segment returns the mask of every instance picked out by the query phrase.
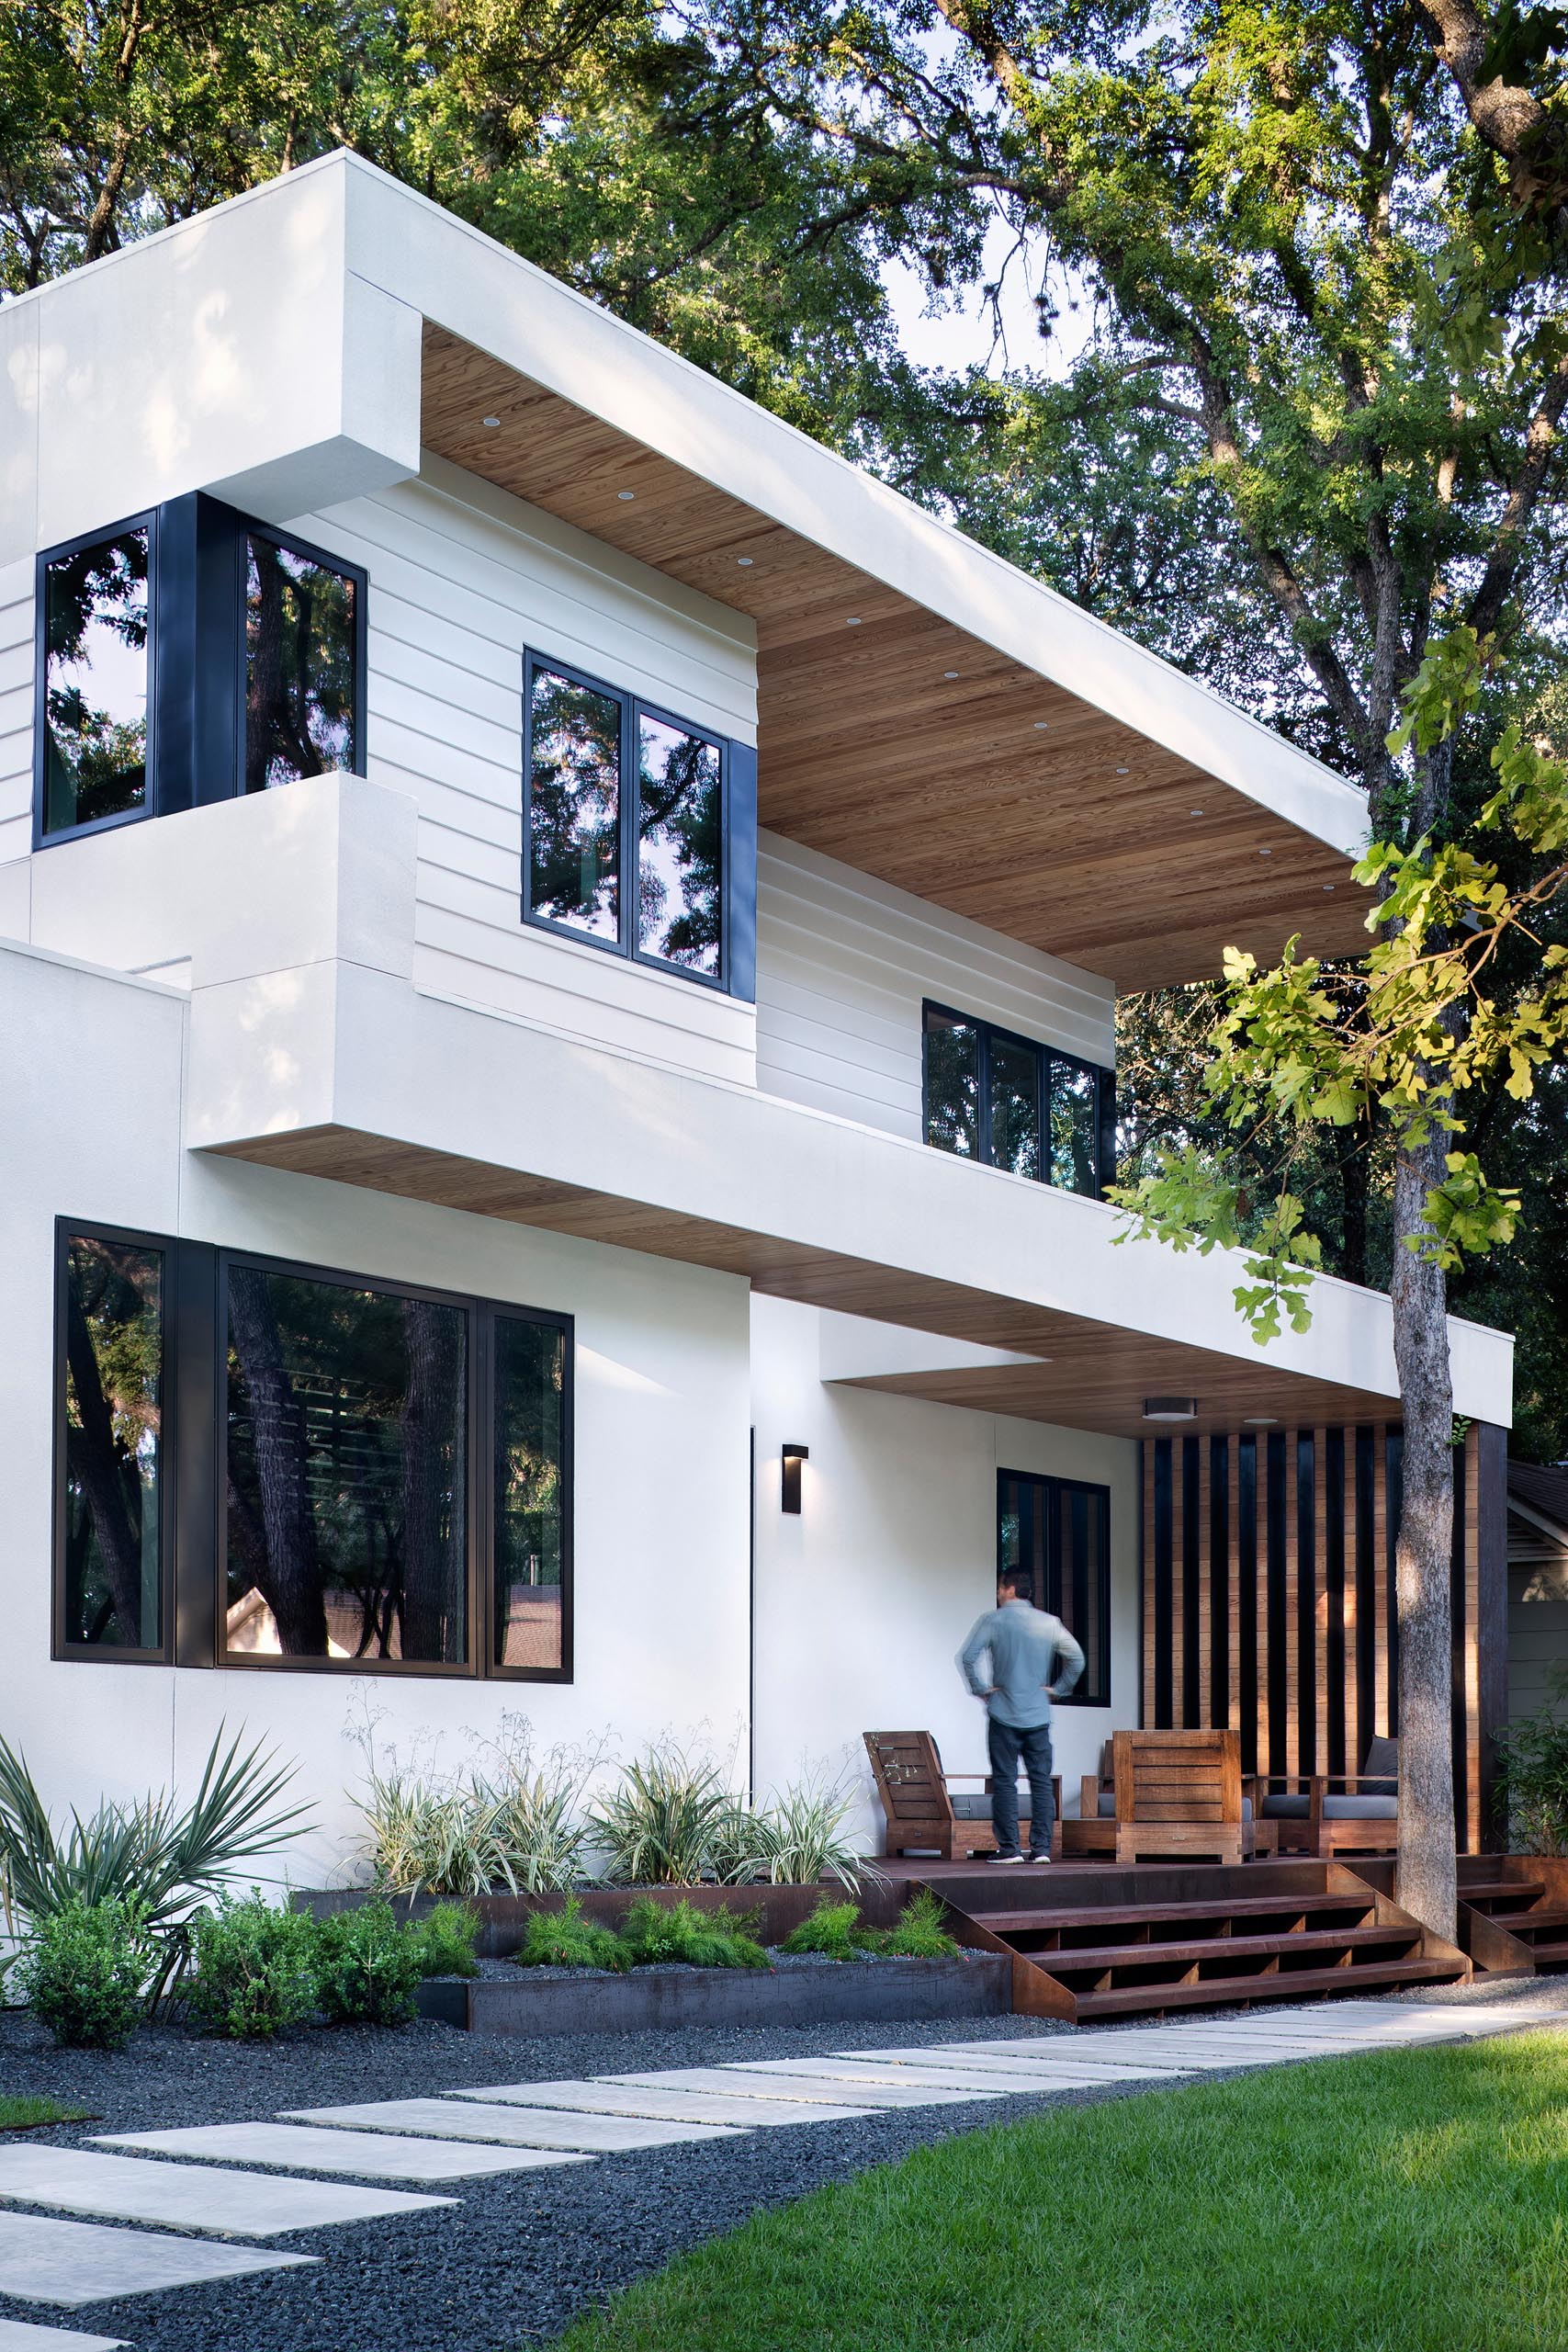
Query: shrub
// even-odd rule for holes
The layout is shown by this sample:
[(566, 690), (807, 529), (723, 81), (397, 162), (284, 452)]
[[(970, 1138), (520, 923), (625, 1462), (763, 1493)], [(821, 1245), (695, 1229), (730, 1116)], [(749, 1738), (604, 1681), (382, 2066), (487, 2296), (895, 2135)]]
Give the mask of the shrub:
[(784, 1939), (780, 1949), (789, 1954), (818, 1954), (840, 1962), (848, 1962), (876, 1947), (879, 1940), (875, 1934), (861, 1926), (859, 1905), (852, 1901), (833, 1901), (824, 1898), (808, 1917)]
[(694, 1885), (712, 1869), (715, 1840), (731, 1837), (737, 1803), (714, 1764), (692, 1760), (681, 1749), (664, 1746), (626, 1766), (622, 1784), (592, 1816), (592, 1831), (607, 1856), (608, 1875), (619, 1883)]
[(1560, 1670), (1551, 1679), (1551, 1696), (1546, 1707), (1533, 1716), (1520, 1719), (1496, 1739), (1499, 1768), (1498, 1804), (1506, 1818), (1510, 1847), (1517, 1851), (1556, 1857), (1568, 1855), (1568, 1677)]
[(387, 1901), (377, 1899), (337, 1913), (320, 1922), (317, 1932), (318, 1962), (317, 1991), (321, 2006), (332, 2022), (396, 2026), (408, 2022), (418, 2011), (413, 1991), (423, 1976), (423, 1943), (418, 1929), (399, 1926)]
[(928, 1958), (946, 1957), (955, 1954), (960, 1947), (943, 1928), (944, 1908), (939, 1897), (929, 1889), (922, 1889), (911, 1897), (903, 1909), (897, 1924), (879, 1939), (881, 1951), (891, 1956)]
[(193, 2016), (210, 2032), (232, 2039), (265, 2039), (310, 2017), (316, 2004), (318, 1927), (310, 1915), (274, 1907), (255, 1888), (244, 1901), (223, 1898), (216, 1910), (198, 1914), (193, 1924), (193, 1955), (196, 1975), (189, 1997)]
[(583, 1917), (580, 1897), (570, 1894), (558, 1913), (535, 1912), (528, 1920), (522, 1944), (514, 1956), (519, 1965), (590, 1968), (623, 1972), (632, 1963), (628, 1951), (614, 1931)]
[(482, 1922), (470, 1905), (451, 1902), (439, 1903), (413, 1931), (421, 1939), (422, 1973), (426, 1976), (475, 1977), (479, 1973), (476, 1947)]
[(17, 1971), (19, 1987), (35, 2015), (61, 2045), (115, 2050), (124, 2045), (143, 2011), (146, 1988), (157, 1964), (158, 1948), (140, 1905), (115, 1896), (93, 1904), (69, 1898), (48, 1914), (38, 1927)]
[(765, 1873), (774, 1884), (812, 1884), (830, 1877), (852, 1892), (864, 1875), (874, 1875), (857, 1856), (853, 1841), (842, 1834), (854, 1798), (841, 1779), (829, 1781), (823, 1770), (817, 1770), (775, 1794), (770, 1806), (754, 1816), (761, 1832), (759, 1847)]
[(768, 1954), (750, 1932), (750, 1921), (722, 1909), (704, 1913), (683, 1898), (667, 1907), (646, 1896), (630, 1905), (622, 1926), (621, 1939), (635, 1966), (681, 1962), (699, 1967), (729, 1968), (768, 1968), (771, 1964)]
[(576, 1783), (558, 1761), (536, 1770), (525, 1747), (504, 1751), (497, 1776), (488, 1779), (427, 1780), (407, 1770), (369, 1770), (365, 1793), (356, 1800), (367, 1826), (365, 1846), (376, 1883), (393, 1894), (426, 1893), (461, 1898), (498, 1891), (536, 1894), (567, 1889), (581, 1875), (588, 1826), (571, 1820)]

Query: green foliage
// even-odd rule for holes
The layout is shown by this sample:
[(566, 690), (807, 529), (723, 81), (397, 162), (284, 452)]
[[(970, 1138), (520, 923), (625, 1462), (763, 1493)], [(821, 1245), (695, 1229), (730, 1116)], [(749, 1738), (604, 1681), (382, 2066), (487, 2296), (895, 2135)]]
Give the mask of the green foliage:
[(1568, 1856), (1568, 1672), (1559, 1668), (1552, 1679), (1548, 1704), (1534, 1715), (1516, 1721), (1495, 1738), (1499, 1781), (1497, 1802), (1506, 1821), (1510, 1850), (1557, 1857)]
[(853, 1901), (835, 1901), (826, 1898), (781, 1941), (780, 1950), (788, 1954), (818, 1954), (836, 1961), (849, 1962), (875, 1948), (879, 1939), (862, 1927), (859, 1905)]
[(943, 1928), (944, 1907), (940, 1898), (930, 1889), (920, 1889), (907, 1902), (895, 1927), (885, 1937), (879, 1948), (889, 1956), (921, 1958), (950, 1957), (957, 1952), (958, 1945)]
[(739, 1805), (715, 1765), (666, 1744), (626, 1766), (620, 1785), (596, 1806), (591, 1817), (591, 1832), (605, 1858), (607, 1877), (621, 1884), (694, 1884), (712, 1872), (716, 1845), (727, 1860), (727, 1875), (750, 1876), (743, 1827), (737, 1838)]
[(114, 1895), (91, 1901), (71, 1896), (52, 1908), (38, 1924), (17, 1970), (17, 1988), (36, 2017), (60, 2045), (114, 2050), (124, 2045), (144, 2011), (146, 1991), (159, 1960), (159, 1949), (141, 1905)]
[(387, 1902), (377, 1898), (333, 1914), (319, 1923), (317, 1990), (320, 2006), (332, 2023), (363, 2023), (386, 2027), (403, 2025), (416, 2015), (415, 1989), (424, 1974), (424, 1944), (419, 1930), (399, 1924)]
[(479, 1973), (476, 1947), (482, 1922), (471, 1905), (451, 1902), (440, 1902), (413, 1929), (422, 1941), (421, 1962), (423, 1976), (475, 1977)]
[(270, 1905), (258, 1887), (245, 1899), (222, 1898), (216, 1909), (198, 1913), (192, 1923), (192, 1957), (195, 1973), (187, 1996), (194, 2018), (210, 2033), (231, 2039), (266, 2039), (310, 2018), (316, 2005), (317, 1929), (311, 1916)]
[(619, 1934), (634, 1966), (678, 1962), (704, 1968), (766, 1968), (772, 1965), (765, 1951), (750, 1932), (745, 1920), (723, 1908), (703, 1912), (683, 1897), (666, 1906), (648, 1896), (629, 1905)]
[(858, 1859), (854, 1841), (843, 1833), (855, 1799), (842, 1779), (832, 1779), (819, 1770), (775, 1792), (769, 1804), (750, 1815), (760, 1868), (753, 1875), (765, 1875), (773, 1884), (813, 1884), (827, 1877), (852, 1889), (866, 1873), (866, 1865)]
[(558, 1758), (536, 1766), (524, 1741), (504, 1747), (491, 1772), (442, 1779), (395, 1766), (383, 1771), (370, 1754), (365, 1791), (355, 1799), (366, 1823), (365, 1849), (376, 1883), (394, 1894), (427, 1893), (461, 1898), (494, 1892), (536, 1894), (565, 1890), (583, 1874), (587, 1827), (572, 1818), (577, 1793), (575, 1777)]
[(64, 1835), (55, 1829), (23, 1759), (0, 1738), (0, 1890), (8, 1917), (15, 1907), (39, 1931), (62, 1910), (114, 1901), (136, 1908), (143, 1931), (162, 1947), (153, 1995), (179, 1973), (186, 1951), (189, 1914), (201, 1898), (219, 1893), (239, 1865), (282, 1845), (307, 1825), (308, 1808), (276, 1802), (294, 1774), (257, 1744), (243, 1753), (238, 1736), (224, 1748), (221, 1726), (207, 1757), (197, 1796), (183, 1811), (167, 1792), (131, 1807), (106, 1803), (85, 1821), (74, 1809)]
[(519, 1965), (589, 1968), (622, 1973), (631, 1965), (630, 1955), (615, 1931), (583, 1917), (581, 1898), (569, 1894), (558, 1912), (531, 1914), (515, 1958)]
[(90, 2109), (64, 2105), (48, 2097), (6, 2095), (0, 2097), (0, 2131), (28, 2130), (90, 2120)]

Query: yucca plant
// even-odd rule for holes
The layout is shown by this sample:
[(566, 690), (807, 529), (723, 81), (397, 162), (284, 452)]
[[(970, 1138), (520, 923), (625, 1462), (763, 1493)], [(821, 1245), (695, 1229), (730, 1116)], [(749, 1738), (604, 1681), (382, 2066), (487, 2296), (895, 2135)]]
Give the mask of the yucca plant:
[(310, 1807), (276, 1803), (295, 1773), (258, 1743), (242, 1753), (241, 1735), (224, 1746), (225, 1725), (219, 1726), (194, 1800), (182, 1810), (169, 1791), (131, 1806), (106, 1802), (85, 1819), (73, 1808), (66, 1829), (56, 1830), (24, 1759), (0, 1738), (0, 1879), (8, 1931), (18, 1933), (17, 1914), (35, 1936), (62, 1910), (117, 1902), (135, 1905), (144, 1930), (164, 1955), (149, 1996), (154, 2003), (177, 1976), (185, 1962), (190, 1916), (199, 1903), (222, 1890), (240, 1865), (276, 1849), (307, 1826)]
[(830, 1779), (819, 1769), (774, 1793), (769, 1805), (754, 1815), (762, 1869), (774, 1884), (814, 1884), (828, 1877), (852, 1890), (865, 1879), (882, 1875), (857, 1855), (853, 1840), (843, 1833), (854, 1797), (841, 1778)]
[(608, 1876), (618, 1883), (692, 1885), (712, 1871), (715, 1843), (727, 1834), (737, 1803), (715, 1764), (689, 1758), (682, 1749), (665, 1745), (626, 1766), (622, 1784), (591, 1815), (590, 1831), (605, 1858)]
[(586, 1822), (572, 1818), (578, 1792), (570, 1779), (559, 1770), (530, 1770), (521, 1761), (513, 1763), (502, 1781), (477, 1783), (476, 1794), (493, 1810), (493, 1833), (505, 1858), (511, 1891), (532, 1894), (567, 1891), (586, 1873), (585, 1850), (590, 1833)]
[(583, 1873), (582, 1850), (588, 1832), (570, 1818), (575, 1792), (566, 1775), (518, 1766), (498, 1781), (425, 1781), (408, 1771), (369, 1772), (359, 1804), (367, 1825), (366, 1847), (375, 1883), (389, 1893), (468, 1898), (491, 1892), (533, 1893), (565, 1891)]

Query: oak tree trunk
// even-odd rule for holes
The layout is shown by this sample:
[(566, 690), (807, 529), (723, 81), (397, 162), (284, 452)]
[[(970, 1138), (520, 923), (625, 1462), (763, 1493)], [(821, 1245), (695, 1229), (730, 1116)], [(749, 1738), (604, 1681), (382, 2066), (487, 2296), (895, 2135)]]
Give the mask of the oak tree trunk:
[(230, 1274), (230, 1331), (243, 1376), (251, 1417), (255, 1470), (267, 1566), (258, 1584), (277, 1627), (282, 1656), (323, 1658), (328, 1651), (328, 1632), (308, 1476), (309, 1464), (304, 1416), (283, 1360), (281, 1343), (264, 1272), (236, 1266)]
[(1453, 1511), (1452, 1396), (1446, 1316), (1446, 1279), (1441, 1270), (1405, 1247), (1404, 1238), (1426, 1232), (1426, 1196), (1444, 1174), (1444, 1137), (1436, 1134), (1425, 1145), (1401, 1147), (1395, 1165), (1392, 1295), (1393, 1339), (1404, 1412), (1403, 1503), (1395, 1548), (1399, 1655), (1399, 1810), (1396, 1901), (1436, 1934), (1455, 1940), (1457, 1886), (1453, 1770), (1450, 1588)]

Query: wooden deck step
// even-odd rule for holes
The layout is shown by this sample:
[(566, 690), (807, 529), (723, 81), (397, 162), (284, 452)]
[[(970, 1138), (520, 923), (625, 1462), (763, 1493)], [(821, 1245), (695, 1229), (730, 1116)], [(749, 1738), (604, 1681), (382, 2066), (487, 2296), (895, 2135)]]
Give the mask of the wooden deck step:
[(1189, 1966), (1208, 1962), (1227, 1962), (1316, 1952), (1411, 1945), (1412, 1929), (1396, 1926), (1306, 1931), (1289, 1936), (1213, 1937), (1178, 1943), (1155, 1942), (1041, 1951), (1017, 1947), (1053, 1974), (1065, 1980), (1084, 1970), (1095, 1973), (1156, 1966)]
[(1458, 1889), (1460, 1900), (1477, 1905), (1485, 1905), (1496, 1901), (1535, 1901), (1546, 1893), (1544, 1881), (1536, 1879), (1468, 1883), (1461, 1879)]
[(1415, 1958), (1317, 1970), (1296, 1970), (1163, 1986), (1138, 1985), (1077, 1996), (1077, 2016), (1082, 2021), (1121, 2014), (1151, 2013), (1157, 2009), (1235, 2006), (1255, 2001), (1294, 2000), (1314, 1993), (1357, 1994), (1374, 1986), (1387, 1988), (1430, 1982), (1451, 1981), (1459, 1973), (1451, 1962)]
[(1568, 1939), (1558, 1938), (1538, 1941), (1526, 1938), (1538, 1967), (1558, 1967), (1568, 1966)]
[(1374, 1908), (1377, 1897), (1370, 1888), (1363, 1893), (1316, 1894), (1231, 1897), (1210, 1901), (1057, 1909), (1048, 1905), (1017, 1909), (980, 1908), (960, 1902), (965, 1915), (1004, 1938), (1023, 1931), (1047, 1931), (1243, 1917), (1294, 1917), (1336, 1911), (1366, 1913)]
[(1540, 1929), (1558, 1929), (1568, 1924), (1568, 1906), (1542, 1905), (1538, 1908), (1516, 1914), (1510, 1913), (1500, 1915), (1499, 1924), (1506, 1925), (1512, 1933), (1530, 1935)]

